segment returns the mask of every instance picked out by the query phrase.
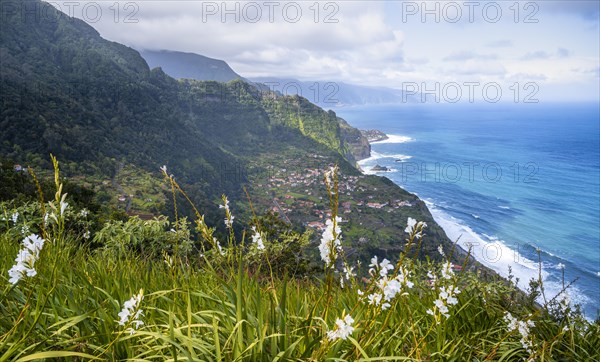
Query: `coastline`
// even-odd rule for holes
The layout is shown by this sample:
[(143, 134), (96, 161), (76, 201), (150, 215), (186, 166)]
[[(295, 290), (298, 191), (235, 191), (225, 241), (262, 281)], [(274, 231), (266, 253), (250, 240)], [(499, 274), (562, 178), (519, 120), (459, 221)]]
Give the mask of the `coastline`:
[[(516, 249), (509, 247), (509, 243), (493, 235), (477, 232), (464, 220), (456, 218), (446, 211), (442, 205), (438, 205), (432, 200), (423, 195), (419, 195), (394, 182), (390, 177), (386, 177), (397, 186), (417, 196), (424, 204), (437, 225), (442, 229), (448, 239), (456, 245), (456, 251), (466, 257), (470, 248), (471, 250), (470, 257), (476, 265), (508, 282), (509, 273), (513, 275), (513, 281), (521, 293), (526, 294), (531, 278), (538, 280), (540, 271), (538, 262), (527, 258)], [(384, 154), (371, 150), (371, 156), (358, 162), (360, 171), (367, 175), (376, 175), (385, 177), (387, 173), (393, 173), (397, 170), (391, 169), (384, 172), (372, 170), (374, 160), (385, 158), (396, 158), (396, 162), (403, 162), (412, 156), (396, 154)], [(551, 274), (546, 265), (542, 265), (541, 272), (547, 297), (551, 298), (560, 293), (562, 289), (562, 284), (548, 278)], [(589, 297), (576, 286), (571, 286), (569, 293), (574, 303), (583, 305), (590, 302)], [(399, 135), (388, 135), (387, 139), (373, 144), (393, 143), (402, 143), (414, 141), (412, 138)], [(479, 219), (479, 215), (472, 215), (475, 219)], [(537, 303), (539, 304), (542, 298), (539, 296)], [(593, 317), (586, 314), (586, 318)]]
[[(535, 278), (538, 274), (537, 264), (533, 263), (506, 246), (499, 239), (494, 243), (485, 242), (482, 238), (467, 225), (462, 224), (451, 216), (445, 213), (431, 201), (423, 198), (419, 195), (415, 194), (424, 204), (434, 221), (443, 231), (448, 239), (455, 247), (455, 251), (460, 259), (470, 257), (477, 267), (485, 269), (485, 274), (497, 276), (508, 282), (508, 267), (511, 256), (527, 261), (529, 266), (518, 269), (519, 275), (515, 275), (520, 279), (516, 286), (525, 294), (530, 278), (522, 278), (524, 274)], [(377, 175), (385, 178), (385, 173), (393, 173), (398, 170), (391, 168), (385, 171), (373, 170), (372, 165), (368, 168), (364, 165), (381, 158), (396, 158), (396, 162), (404, 162), (413, 156), (400, 154), (386, 155), (377, 152), (370, 149), (370, 156), (358, 161), (357, 165), (360, 172), (366, 175)], [(411, 137), (399, 135), (386, 135), (381, 138), (368, 144), (403, 143), (414, 141)], [(484, 256), (492, 254), (491, 249), (500, 250), (497, 254), (500, 258), (494, 263), (489, 263)], [(410, 192), (399, 185), (390, 179), (396, 186)], [(471, 254), (469, 255), (469, 249), (471, 249)]]
[[(412, 156), (401, 154), (391, 155), (384, 155), (372, 150), (372, 144), (399, 143), (403, 143), (415, 141), (410, 137), (399, 135), (390, 135), (376, 129), (366, 131), (360, 130), (367, 139), (369, 136), (366, 132), (373, 134), (377, 134), (377, 138), (369, 142), (370, 149), (368, 157), (357, 160), (357, 167), (360, 172), (365, 175), (377, 175), (385, 177), (382, 173), (392, 173), (398, 171), (393, 168), (387, 168), (377, 165), (368, 169), (363, 164), (385, 157), (391, 157), (396, 159), (395, 162), (404, 162), (412, 158)], [(460, 259), (464, 259), (469, 255), (468, 250), (464, 244), (459, 243), (449, 235), (450, 229), (445, 228), (440, 222), (436, 217), (436, 213), (432, 212), (434, 204), (423, 199), (420, 196), (413, 193), (418, 199), (424, 203), (429, 213), (436, 223), (444, 232), (448, 240), (456, 246), (455, 251), (458, 255)], [(501, 276), (504, 280), (506, 278), (493, 269), (483, 263), (474, 256), (472, 256), (472, 260), (476, 262), (478, 266), (480, 266), (492, 273), (490, 274)], [(410, 192), (394, 182), (390, 180), (395, 185), (405, 191)]]

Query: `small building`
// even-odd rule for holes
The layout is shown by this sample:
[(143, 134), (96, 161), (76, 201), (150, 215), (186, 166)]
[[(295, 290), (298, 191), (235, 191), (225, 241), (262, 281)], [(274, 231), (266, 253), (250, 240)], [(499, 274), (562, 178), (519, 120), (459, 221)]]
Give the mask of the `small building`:
[(371, 208), (379, 209), (383, 208), (386, 204), (382, 204), (377, 202), (369, 202), (368, 201), (367, 206)]
[(131, 217), (137, 216), (139, 219), (147, 221), (148, 220), (153, 220), (155, 216), (153, 214), (137, 212), (133, 211), (130, 211), (126, 213)]
[(324, 230), (325, 228), (325, 224), (319, 221), (311, 221), (313, 222), (308, 222), (307, 226), (311, 228), (315, 228), (319, 230)]

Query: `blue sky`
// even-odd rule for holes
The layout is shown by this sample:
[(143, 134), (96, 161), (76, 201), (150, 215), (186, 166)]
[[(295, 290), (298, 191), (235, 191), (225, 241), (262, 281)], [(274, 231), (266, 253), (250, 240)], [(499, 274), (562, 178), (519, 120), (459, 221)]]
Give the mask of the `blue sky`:
[[(468, 83), (477, 94), (485, 84), (497, 84), (506, 98), (515, 97), (515, 87), (519, 88), (519, 100), (535, 90), (535, 98), (541, 101), (598, 101), (600, 94), (599, 1), (319, 1), (273, 2), (259, 1), (180, 1), (90, 2), (102, 6), (102, 16), (96, 16), (94, 4), (83, 11), (85, 1), (73, 9), (72, 15), (87, 21), (106, 38), (140, 49), (165, 49), (193, 52), (224, 60), (243, 76), (275, 76), (311, 80), (340, 81), (364, 85), (406, 88), (407, 84), (430, 89), (437, 87), (469, 92)], [(67, 11), (66, 3), (56, 2), (55, 6)], [(116, 13), (115, 2), (120, 10)]]

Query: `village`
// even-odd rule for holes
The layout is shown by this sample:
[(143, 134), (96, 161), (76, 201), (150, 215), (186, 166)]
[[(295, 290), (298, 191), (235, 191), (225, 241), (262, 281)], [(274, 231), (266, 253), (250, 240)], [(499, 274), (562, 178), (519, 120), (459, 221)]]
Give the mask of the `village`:
[[(279, 215), (283, 219), (289, 222), (289, 217), (301, 221), (304, 226), (320, 231), (325, 228), (325, 221), (331, 217), (331, 212), (324, 182), (324, 168), (309, 163), (304, 167), (297, 162), (288, 160), (283, 163), (288, 164), (289, 168), (270, 168), (267, 177), (256, 184), (256, 188), (262, 193), (268, 195), (272, 200), (272, 204), (268, 206), (269, 210)], [(364, 213), (374, 209), (390, 213), (397, 209), (411, 207), (412, 203), (406, 200), (396, 199), (383, 199), (376, 187), (371, 187), (367, 181), (365, 175), (348, 175), (341, 173), (338, 180), (339, 198), (338, 215), (342, 218), (342, 222), (347, 222), (351, 215)], [(310, 155), (314, 158), (319, 158), (319, 155)]]

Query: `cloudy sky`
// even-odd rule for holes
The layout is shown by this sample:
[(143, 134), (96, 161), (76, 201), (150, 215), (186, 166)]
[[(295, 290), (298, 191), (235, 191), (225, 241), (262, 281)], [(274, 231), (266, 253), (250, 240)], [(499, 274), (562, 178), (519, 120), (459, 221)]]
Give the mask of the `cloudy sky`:
[(384, 1), (297, 1), (293, 2), (265, 1), (111, 1), (77, 2), (75, 6), (60, 2), (53, 3), (63, 11), (86, 21), (97, 29), (103, 37), (140, 49), (166, 49), (197, 53), (227, 61), (235, 71), (246, 77), (267, 76), (288, 77), (305, 80), (328, 80), (375, 86), (403, 88), (407, 85), (432, 88), (458, 84), (463, 92), (469, 90), (465, 83), (472, 84), (476, 93), (484, 84), (497, 83), (506, 94), (516, 97), (515, 86), (519, 89), (518, 99), (522, 99), (532, 92), (539, 101), (576, 100), (599, 100), (600, 94), (599, 1), (495, 1)]

